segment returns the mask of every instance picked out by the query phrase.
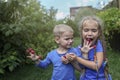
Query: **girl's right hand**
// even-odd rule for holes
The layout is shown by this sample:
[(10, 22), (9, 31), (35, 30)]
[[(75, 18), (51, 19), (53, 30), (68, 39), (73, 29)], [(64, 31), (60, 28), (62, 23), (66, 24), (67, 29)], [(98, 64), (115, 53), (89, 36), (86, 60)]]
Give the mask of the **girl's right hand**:
[(85, 39), (84, 38), (84, 42), (83, 45), (81, 49), (81, 52), (84, 54), (88, 54), (89, 51), (93, 48), (95, 47), (91, 46), (92, 42), (90, 42)]
[(67, 59), (71, 62), (72, 61), (76, 60), (76, 56), (77, 58), (76, 54), (72, 53), (68, 53), (70, 54), (66, 54)]

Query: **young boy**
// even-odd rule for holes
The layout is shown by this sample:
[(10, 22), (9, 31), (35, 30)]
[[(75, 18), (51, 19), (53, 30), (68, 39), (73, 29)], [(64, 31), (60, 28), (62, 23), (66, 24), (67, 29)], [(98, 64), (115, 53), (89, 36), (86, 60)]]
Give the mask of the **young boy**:
[(58, 24), (60, 25), (56, 25), (53, 30), (54, 37), (56, 44), (57, 42), (58, 48), (53, 50), (49, 52), (44, 60), (40, 60), (39, 58), (40, 57), (34, 54), (30, 53), (30, 56), (28, 56), (30, 59), (35, 60), (38, 67), (45, 68), (49, 65), (52, 64), (53, 66), (53, 71), (52, 75), (51, 80), (76, 80), (74, 68), (71, 64), (72, 63), (64, 64), (62, 61), (62, 57), (66, 58), (65, 55), (68, 54), (73, 53), (71, 54), (75, 53), (74, 50), (75, 49), (71, 47), (73, 43), (73, 35), (74, 31), (73, 30), (70, 26), (63, 24)]

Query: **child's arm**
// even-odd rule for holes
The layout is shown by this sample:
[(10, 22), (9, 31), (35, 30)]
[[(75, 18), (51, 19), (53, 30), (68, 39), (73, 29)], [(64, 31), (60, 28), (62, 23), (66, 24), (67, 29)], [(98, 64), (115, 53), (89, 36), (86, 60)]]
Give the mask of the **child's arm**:
[(79, 63), (77, 61), (73, 60), (74, 59), (70, 56), (76, 56), (76, 54), (72, 53), (68, 53), (70, 54), (66, 54), (66, 58), (70, 64), (71, 63), (74, 67), (74, 68), (80, 72), (81, 72), (82, 68), (81, 70)]
[(94, 47), (97, 51), (96, 53), (95, 51), (95, 56), (94, 61), (89, 61), (85, 59), (82, 59), (81, 57), (77, 57), (75, 58), (77, 59), (73, 58), (83, 65), (87, 67), (92, 69), (97, 70), (101, 67), (103, 60), (103, 55), (104, 57), (103, 52), (102, 46), (99, 40), (96, 45), (92, 46), (91, 45), (91, 41), (88, 45), (88, 41), (85, 43), (84, 41), (83, 47), (81, 49), (82, 54), (84, 55), (85, 53), (85, 55), (88, 54), (89, 50), (93, 49)]
[(74, 68), (80, 72), (81, 72), (81, 69), (77, 61), (73, 61), (69, 59), (69, 61), (66, 56), (62, 56), (61, 58), (63, 63), (66, 64), (71, 63), (74, 67)]
[[(87, 67), (92, 69), (97, 70), (101, 67), (103, 60), (103, 52), (97, 52), (96, 55), (97, 59), (97, 63), (96, 65), (96, 61), (90, 61), (75, 55), (74, 53), (74, 55), (70, 55), (70, 57), (67, 53), (67, 58), (70, 60), (75, 60), (81, 64)], [(97, 65), (97, 69), (96, 67)]]
[[(37, 67), (45, 68), (48, 67), (49, 64), (51, 64), (51, 62), (49, 58), (49, 55), (47, 55), (47, 57), (43, 60), (42, 61), (42, 57), (38, 55), (35, 54), (35, 51), (30, 49), (31, 50), (26, 52), (29, 53), (29, 56), (26, 56), (29, 58), (34, 61), (35, 61)], [(28, 48), (28, 50), (29, 50), (29, 49)], [(49, 54), (49, 53), (48, 52), (48, 54)]]
[(71, 63), (77, 71), (81, 72), (82, 70), (80, 67), (78, 62), (76, 61), (72, 61)]
[[(76, 57), (75, 60), (76, 60), (83, 65), (89, 68), (96, 70), (100, 68), (102, 64), (103, 60), (103, 52), (99, 52), (96, 54), (97, 60), (97, 64), (96, 61), (92, 61), (86, 60), (80, 57)], [(96, 67), (97, 65), (97, 69)]]

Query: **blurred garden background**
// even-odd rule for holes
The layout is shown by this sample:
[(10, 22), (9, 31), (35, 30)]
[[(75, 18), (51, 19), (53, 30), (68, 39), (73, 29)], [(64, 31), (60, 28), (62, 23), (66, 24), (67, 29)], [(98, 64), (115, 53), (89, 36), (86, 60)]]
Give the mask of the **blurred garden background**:
[[(49, 8), (51, 9), (47, 9), (39, 3), (41, 2), (37, 0), (0, 0), (0, 51), (0, 80), (50, 80), (50, 79), (52, 72), (52, 65), (50, 65), (47, 69), (43, 69), (36, 67), (35, 68), (34, 62), (33, 62), (27, 58), (26, 57), (26, 49), (31, 48), (33, 48), (38, 55), (42, 55), (44, 59), (48, 52), (57, 47), (54, 41), (52, 33), (53, 28), (56, 24), (63, 23), (71, 26), (75, 31), (75, 35), (74, 47), (80, 44), (80, 40), (78, 28), (78, 23), (80, 19), (84, 16), (89, 15), (96, 15), (100, 17), (103, 20), (104, 24), (104, 32), (103, 30), (106, 39), (107, 45), (107, 54), (109, 66), (109, 71), (111, 74), (113, 78), (113, 80), (119, 80), (120, 78), (119, 73), (120, 75), (120, 67), (119, 69), (120, 63), (119, 65), (120, 60), (119, 56), (120, 56), (120, 9), (120, 0), (113, 0), (113, 2), (109, 4), (102, 9), (98, 10), (99, 9), (89, 8), (85, 8), (81, 9), (75, 14), (74, 19), (70, 17), (65, 17), (64, 19), (58, 20), (57, 20), (55, 16), (58, 10), (53, 7)], [(78, 79), (80, 73), (76, 71), (76, 75)]]

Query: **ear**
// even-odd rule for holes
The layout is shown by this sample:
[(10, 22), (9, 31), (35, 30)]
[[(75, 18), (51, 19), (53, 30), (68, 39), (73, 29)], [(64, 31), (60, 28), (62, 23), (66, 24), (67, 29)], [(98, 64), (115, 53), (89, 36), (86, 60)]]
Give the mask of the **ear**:
[(56, 43), (59, 44), (59, 41), (60, 37), (56, 37), (54, 38)]

